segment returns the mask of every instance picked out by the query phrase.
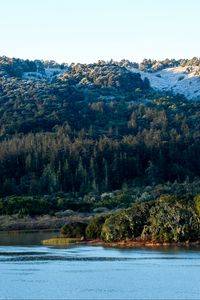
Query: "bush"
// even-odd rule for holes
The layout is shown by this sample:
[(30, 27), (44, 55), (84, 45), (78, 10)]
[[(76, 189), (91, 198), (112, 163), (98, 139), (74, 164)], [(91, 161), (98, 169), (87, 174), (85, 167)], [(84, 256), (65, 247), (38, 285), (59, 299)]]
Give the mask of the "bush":
[(84, 237), (85, 239), (85, 232), (87, 225), (86, 223), (80, 222), (72, 222), (67, 224), (65, 224), (61, 229), (61, 233), (66, 236), (64, 237), (73, 238), (79, 238)]
[(105, 220), (105, 222), (102, 227), (101, 238), (105, 241), (107, 242), (118, 241), (125, 239), (132, 239), (140, 236), (147, 221), (149, 216), (149, 208), (151, 204), (147, 203), (135, 203), (132, 208), (130, 208), (114, 214)]
[(99, 239), (101, 236), (102, 227), (105, 221), (107, 216), (103, 215), (99, 215), (101, 216), (96, 216), (91, 220), (86, 229), (86, 237), (90, 239)]
[(132, 201), (132, 199), (130, 195), (123, 193), (120, 194), (115, 196), (110, 196), (109, 194), (105, 197), (104, 197), (99, 201), (96, 203), (96, 207), (105, 207), (109, 209), (124, 207), (128, 207)]
[(150, 211), (149, 226), (146, 226), (142, 234), (143, 238), (149, 238), (153, 241), (164, 242), (178, 242), (190, 240), (197, 240), (199, 237), (199, 220), (192, 208), (187, 208), (184, 203), (172, 201), (169, 197), (161, 197), (160, 201), (156, 202), (155, 206), (152, 207)]
[(200, 217), (200, 194), (198, 195), (194, 198), (195, 205), (195, 209), (199, 217)]
[(105, 223), (103, 224), (101, 233), (101, 237), (103, 241), (108, 242), (119, 241), (123, 239), (130, 238), (132, 237), (132, 228), (130, 227), (130, 223), (125, 211), (122, 212), (117, 214), (114, 214), (110, 216), (110, 217), (106, 219)]

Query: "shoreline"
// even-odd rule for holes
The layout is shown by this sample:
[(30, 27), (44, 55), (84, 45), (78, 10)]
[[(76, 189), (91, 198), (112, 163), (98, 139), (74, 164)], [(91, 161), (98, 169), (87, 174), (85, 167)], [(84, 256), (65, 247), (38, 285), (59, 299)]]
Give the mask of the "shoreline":
[(105, 247), (122, 248), (128, 248), (147, 247), (152, 248), (161, 247), (176, 246), (180, 247), (185, 246), (185, 247), (194, 246), (200, 246), (200, 240), (196, 241), (175, 242), (159, 242), (153, 241), (125, 240), (120, 241), (116, 242), (105, 242), (101, 240), (85, 240), (77, 243), (81, 245), (101, 246)]
[[(59, 237), (60, 229), (65, 223), (76, 221), (87, 222), (88, 224), (93, 215), (88, 213), (78, 213), (73, 215), (65, 216), (52, 216), (48, 215), (38, 216), (32, 217), (28, 216), (19, 219), (16, 215), (4, 215), (0, 216), (0, 233), (22, 233), (45, 232), (55, 232), (55, 234), (59, 234), (54, 238), (56, 239), (65, 238), (60, 236)], [(89, 240), (85, 239), (77, 242), (74, 244), (82, 245), (101, 246), (105, 247), (122, 248), (131, 248), (144, 247), (153, 248), (174, 246), (177, 247), (188, 247), (193, 246), (195, 247), (200, 246), (200, 240), (192, 241), (188, 240), (183, 242), (162, 242), (147, 240), (143, 240), (140, 238), (136, 238), (132, 240), (124, 240), (113, 242), (104, 242), (103, 240), (97, 239)]]
[[(70, 245), (77, 245), (96, 246), (100, 246), (110, 248), (125, 248), (129, 249), (134, 248), (139, 248), (143, 247), (148, 248), (173, 247), (199, 247), (200, 245), (200, 240), (194, 241), (189, 241), (189, 240), (182, 242), (162, 242), (147, 240), (145, 241), (138, 238), (137, 238), (133, 240), (124, 240), (113, 242), (104, 242), (103, 240), (97, 239), (89, 240), (81, 238), (66, 238), (66, 237), (59, 234), (58, 233), (61, 232), (56, 228), (50, 228), (48, 229), (35, 229), (13, 230), (0, 230), (0, 233), (6, 233), (15, 234), (26, 233), (26, 234), (30, 233), (45, 232), (49, 232), (57, 234), (55, 237), (47, 239), (48, 240), (41, 240), (41, 244), (44, 244), (44, 242), (48, 245), (56, 245), (61, 244), (66, 246), (69, 244), (68, 240), (75, 240), (71, 242), (70, 241)], [(67, 242), (64, 241), (67, 240)]]

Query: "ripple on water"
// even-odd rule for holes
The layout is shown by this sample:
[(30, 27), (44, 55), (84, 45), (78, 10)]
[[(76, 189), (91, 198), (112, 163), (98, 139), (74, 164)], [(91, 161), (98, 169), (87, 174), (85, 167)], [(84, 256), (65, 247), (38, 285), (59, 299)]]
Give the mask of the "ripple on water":
[(0, 247), (0, 299), (59, 299), (172, 299), (196, 299), (200, 294), (199, 282), (200, 274), (200, 251), (182, 251), (182, 250), (174, 252), (160, 250), (142, 249), (121, 250), (119, 249), (105, 249), (101, 247), (89, 247), (85, 246), (67, 248), (39, 247)]

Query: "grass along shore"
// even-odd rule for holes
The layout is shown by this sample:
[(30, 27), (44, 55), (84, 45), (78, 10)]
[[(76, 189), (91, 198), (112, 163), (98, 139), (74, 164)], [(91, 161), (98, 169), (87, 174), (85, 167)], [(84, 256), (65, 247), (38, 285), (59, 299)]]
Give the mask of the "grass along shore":
[(59, 237), (58, 237), (50, 239), (44, 240), (42, 242), (43, 245), (53, 245), (51, 246), (58, 245), (66, 245), (66, 246), (71, 244), (84, 245), (98, 246), (109, 247), (117, 247), (128, 248), (147, 247), (151, 247), (172, 246), (178, 246), (182, 247), (183, 246), (187, 247), (192, 246), (200, 246), (200, 240), (196, 241), (175, 242), (166, 242), (148, 241), (144, 241), (140, 239), (128, 240), (123, 240), (115, 242), (105, 242), (99, 239), (93, 240), (89, 240), (81, 238), (73, 238)]
[(81, 238), (71, 238), (59, 237), (57, 238), (53, 238), (45, 240), (42, 241), (42, 244), (45, 245), (65, 245), (79, 243), (81, 240)]

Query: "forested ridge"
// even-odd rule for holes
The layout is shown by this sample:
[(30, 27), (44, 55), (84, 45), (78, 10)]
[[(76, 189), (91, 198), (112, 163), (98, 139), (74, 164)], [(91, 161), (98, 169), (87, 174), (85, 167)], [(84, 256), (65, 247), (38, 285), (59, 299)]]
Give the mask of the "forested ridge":
[[(95, 64), (63, 64), (59, 65), (54, 62), (32, 61), (0, 57), (0, 194), (2, 198), (0, 208), (2, 213), (15, 213), (21, 210), (20, 205), (9, 210), (6, 205), (13, 199), (26, 199), (30, 202), (39, 199), (52, 199), (60, 194), (63, 201), (67, 199), (65, 206), (49, 203), (50, 208), (48, 212), (70, 208), (77, 209), (83, 204), (85, 195), (90, 194), (94, 195), (92, 207), (99, 207), (94, 202), (102, 193), (127, 189), (129, 197), (133, 187), (155, 186), (175, 183), (179, 184), (197, 182), (200, 174), (200, 123), (199, 119), (200, 101), (189, 101), (182, 95), (177, 95), (153, 90), (150, 85), (148, 79), (142, 80), (140, 74), (131, 72), (126, 66), (133, 66), (141, 69), (143, 65), (138, 65), (124, 60), (119, 63), (113, 61), (107, 62), (101, 61)], [(153, 70), (153, 66), (185, 64), (189, 66), (192, 62), (188, 60), (157, 62), (147, 61), (142, 63)], [(132, 198), (124, 197), (120, 204), (131, 205)], [(102, 202), (102, 206), (117, 206), (117, 202), (111, 205)], [(77, 206), (68, 201), (73, 198)], [(90, 209), (88, 203), (83, 209)], [(199, 64), (198, 59), (192, 63)]]

